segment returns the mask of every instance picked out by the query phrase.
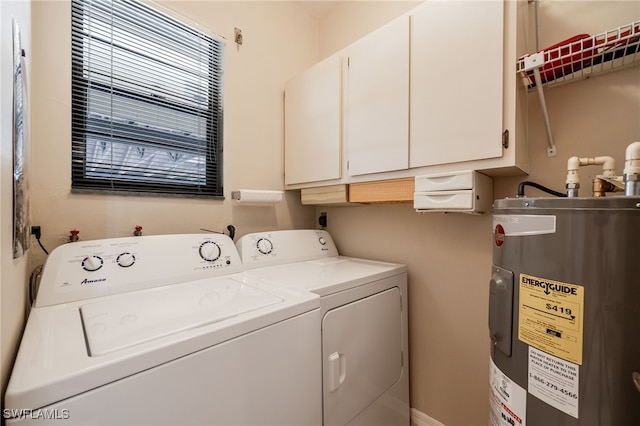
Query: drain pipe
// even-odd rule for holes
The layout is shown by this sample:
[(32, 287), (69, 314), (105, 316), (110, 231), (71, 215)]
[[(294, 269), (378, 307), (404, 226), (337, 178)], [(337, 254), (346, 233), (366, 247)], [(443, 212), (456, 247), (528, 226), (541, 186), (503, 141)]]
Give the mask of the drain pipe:
[[(603, 165), (603, 176), (615, 176), (615, 160), (609, 156), (605, 156), (581, 158), (575, 156), (569, 158), (567, 165), (567, 176), (566, 181), (567, 197), (578, 197), (580, 185), (578, 170), (580, 166), (595, 165)], [(638, 168), (640, 170), (640, 162)]]
[(634, 142), (628, 146), (626, 150), (624, 174), (625, 191), (625, 195), (628, 196), (640, 195), (640, 142)]

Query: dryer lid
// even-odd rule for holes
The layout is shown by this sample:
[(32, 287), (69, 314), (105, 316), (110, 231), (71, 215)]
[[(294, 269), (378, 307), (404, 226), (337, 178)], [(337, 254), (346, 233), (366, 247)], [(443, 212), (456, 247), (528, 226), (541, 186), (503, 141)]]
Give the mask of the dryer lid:
[(82, 305), (80, 311), (89, 355), (93, 357), (103, 355), (169, 335), (221, 321), (250, 311), (283, 302), (283, 299), (242, 282), (229, 279), (205, 280), (158, 288), (151, 291), (130, 293), (108, 299)]
[(340, 256), (266, 267), (246, 271), (247, 275), (253, 276), (261, 281), (283, 286), (294, 289), (314, 292), (321, 296), (325, 296), (366, 284), (405, 273), (407, 269), (405, 265)]

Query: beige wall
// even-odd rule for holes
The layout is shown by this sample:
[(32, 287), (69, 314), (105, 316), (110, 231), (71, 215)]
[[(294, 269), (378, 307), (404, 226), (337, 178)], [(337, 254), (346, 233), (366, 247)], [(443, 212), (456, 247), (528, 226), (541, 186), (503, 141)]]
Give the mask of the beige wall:
[[(198, 232), (200, 228), (222, 230), (232, 222), (241, 234), (261, 229), (314, 227), (318, 211), (328, 211), (329, 229), (343, 254), (407, 263), (410, 290), (411, 406), (450, 426), (486, 424), (488, 392), (487, 286), (491, 261), (491, 217), (450, 214), (415, 214), (410, 205), (383, 205), (320, 209), (300, 206), (297, 192), (287, 193), (285, 202), (272, 207), (235, 206), (232, 201), (124, 197), (70, 194), (70, 17), (70, 7), (67, 1), (38, 1), (33, 4), (33, 39), (31, 73), (33, 145), (31, 194), (33, 223), (43, 226), (43, 242), (49, 250), (65, 242), (70, 230), (77, 227), (85, 239), (131, 235), (134, 225), (143, 225), (143, 233)], [(227, 38), (225, 86), (225, 195), (238, 188), (283, 189), (282, 87), (288, 78), (412, 7), (412, 2), (347, 1), (318, 23), (291, 2), (163, 1), (163, 5)], [(531, 180), (563, 190), (566, 159), (571, 156), (614, 155), (621, 171), (624, 146), (640, 138), (640, 66), (547, 91), (547, 99), (559, 155), (551, 160), (545, 156), (545, 134), (535, 93), (529, 95)], [(0, 294), (2, 377), (3, 388), (21, 329), (27, 271), (45, 260), (38, 246), (33, 244), (29, 258), (16, 262), (11, 259), (11, 166), (7, 122), (10, 94), (6, 92), (5, 34), (9, 3), (0, 0), (2, 37), (1, 154)], [(599, 32), (640, 18), (640, 2), (542, 0), (541, 5), (541, 43), (542, 47), (579, 32)], [(514, 196), (520, 177), (496, 180), (496, 197)], [(239, 47), (232, 42), (234, 26), (243, 29), (245, 44)], [(597, 170), (586, 170), (581, 175), (586, 183)]]
[(419, 5), (423, 1), (404, 1), (400, 0), (386, 1), (375, 0), (371, 1), (365, 0), (343, 0), (339, 4), (320, 20), (318, 49), (319, 59), (323, 59), (364, 36), (373, 30), (383, 25), (392, 19)]
[(26, 66), (27, 88), (31, 87), (28, 81), (30, 76), (31, 58), (30, 16), (31, 12), (30, 4), (26, 2), (0, 1), (0, 164), (0, 387), (2, 396), (9, 377), (9, 371), (13, 361), (15, 349), (20, 339), (23, 328), (26, 292), (25, 287), (28, 272), (29, 250), (23, 257), (14, 260), (12, 247), (13, 235), (13, 140), (12, 136), (13, 122), (12, 114), (13, 106), (13, 70), (12, 17), (16, 20), (20, 29), (22, 46), (26, 54)]
[[(411, 406), (449, 426), (485, 425), (487, 421), (489, 348), (488, 329), (488, 283), (490, 275), (492, 240), (491, 217), (454, 214), (416, 214), (409, 205), (372, 205), (352, 207), (317, 208), (328, 213), (328, 227), (342, 254), (402, 262), (408, 264), (409, 278)], [(557, 158), (546, 157), (546, 137), (537, 95), (529, 93), (529, 153), (531, 168), (529, 179), (563, 191), (567, 159), (574, 155), (583, 156), (612, 155), (617, 161), (617, 171), (621, 175), (625, 148), (632, 141), (640, 141), (640, 66), (559, 87), (547, 91), (547, 104), (558, 151)], [(540, 43), (543, 48), (578, 33), (596, 34), (640, 19), (640, 2), (542, 0), (540, 4)], [(389, 20), (403, 12), (384, 3), (354, 1), (342, 6), (320, 22), (320, 53), (323, 58), (340, 49), (380, 24), (380, 16), (373, 11), (386, 10)], [(515, 196), (520, 178), (499, 178), (495, 182), (495, 197)], [(591, 177), (601, 171), (592, 166), (580, 172), (584, 185), (582, 195), (588, 195)], [(529, 196), (545, 195), (533, 189), (526, 189)]]
[[(301, 206), (298, 194), (287, 194), (281, 204), (260, 206), (236, 205), (230, 198), (231, 191), (238, 189), (283, 189), (283, 87), (286, 80), (317, 61), (317, 20), (292, 2), (163, 1), (163, 7), (226, 38), (224, 97), (224, 174), (225, 200), (205, 200), (70, 194), (70, 82), (70, 1), (22, 1), (14, 5), (3, 0), (0, 4), (2, 13), (2, 133), (1, 252), (1, 315), (2, 395), (22, 329), (28, 271), (45, 261), (45, 255), (34, 241), (28, 257), (18, 261), (11, 260), (11, 111), (10, 68), (11, 54), (6, 52), (5, 43), (10, 50), (10, 16), (15, 10), (24, 15), (23, 29), (28, 40), (30, 22), (28, 12), (32, 8), (33, 48), (26, 48), (31, 64), (32, 126), (31, 196), (33, 224), (42, 226), (42, 243), (50, 251), (67, 241), (70, 230), (78, 229), (83, 240), (131, 235), (136, 225), (143, 226), (143, 234), (196, 233), (202, 228), (222, 232), (229, 223), (237, 227), (237, 235), (267, 229), (314, 227), (313, 208)], [(244, 44), (239, 47), (233, 42), (234, 26), (243, 30)]]
[[(76, 228), (84, 240), (131, 235), (136, 224), (143, 226), (143, 234), (184, 233), (200, 232), (201, 228), (222, 232), (229, 223), (237, 227), (238, 235), (263, 229), (313, 226), (311, 208), (301, 206), (295, 194), (287, 194), (285, 201), (277, 205), (259, 206), (236, 205), (230, 198), (230, 191), (240, 189), (283, 189), (283, 87), (286, 80), (316, 61), (317, 22), (302, 9), (289, 2), (162, 1), (164, 7), (221, 35), (226, 38), (224, 89), (224, 177), (225, 201), (181, 198), (137, 197), (70, 194), (70, 3), (65, 1), (34, 3), (34, 50), (33, 95), (36, 99), (33, 110), (34, 172), (32, 195), (34, 223), (42, 225), (44, 245), (50, 250), (68, 240), (69, 230)], [(244, 44), (238, 47), (233, 40), (235, 26), (243, 30)], [(45, 260), (38, 250), (34, 255), (34, 265)]]

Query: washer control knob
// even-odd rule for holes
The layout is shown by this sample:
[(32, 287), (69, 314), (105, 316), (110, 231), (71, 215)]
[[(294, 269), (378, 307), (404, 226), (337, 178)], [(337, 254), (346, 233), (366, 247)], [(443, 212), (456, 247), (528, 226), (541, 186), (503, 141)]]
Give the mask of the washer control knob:
[(221, 254), (221, 250), (220, 246), (216, 243), (212, 241), (206, 241), (201, 244), (199, 249), (199, 253), (202, 259), (209, 262), (213, 262), (219, 258)]
[(128, 267), (132, 266), (135, 262), (136, 261), (135, 257), (132, 253), (126, 252), (124, 252), (117, 256), (116, 263), (121, 267)]
[(327, 243), (324, 237), (320, 236), (322, 237), (319, 237), (319, 240), (318, 240), (320, 244), (324, 246)]
[(269, 239), (265, 238), (260, 238), (257, 242), (257, 247), (258, 251), (262, 254), (269, 254), (272, 252), (273, 248), (273, 244)]
[(87, 271), (91, 272), (99, 270), (103, 265), (103, 260), (101, 257), (94, 255), (90, 256), (88, 256), (83, 259), (82, 264), (82, 268)]

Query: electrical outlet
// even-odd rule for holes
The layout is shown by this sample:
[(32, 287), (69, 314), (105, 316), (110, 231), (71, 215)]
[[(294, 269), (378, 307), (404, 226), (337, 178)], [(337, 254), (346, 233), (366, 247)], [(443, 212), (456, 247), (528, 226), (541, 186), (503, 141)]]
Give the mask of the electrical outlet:
[(31, 235), (34, 235), (36, 239), (40, 239), (41, 235), (41, 227), (39, 226), (34, 226), (31, 226)]
[(318, 220), (320, 227), (326, 228), (328, 223), (328, 219), (327, 214), (326, 212), (321, 212), (319, 217)]

